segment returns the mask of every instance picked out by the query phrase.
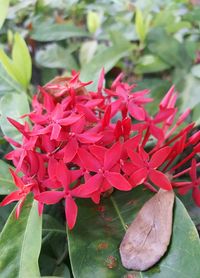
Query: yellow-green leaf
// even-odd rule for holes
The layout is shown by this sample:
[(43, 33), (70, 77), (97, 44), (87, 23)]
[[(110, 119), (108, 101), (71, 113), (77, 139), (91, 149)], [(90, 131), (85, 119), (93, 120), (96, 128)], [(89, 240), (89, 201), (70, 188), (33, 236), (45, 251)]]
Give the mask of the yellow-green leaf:
[(6, 53), (1, 49), (0, 50), (0, 61), (4, 68), (11, 77), (20, 84), (23, 88), (27, 88), (29, 84), (31, 78), (32, 70), (32, 64), (31, 59), (28, 48), (24, 40), (21, 36), (20, 34), (16, 33), (14, 36), (14, 43), (12, 51), (12, 59), (10, 59)]
[(91, 33), (95, 33), (100, 26), (100, 18), (98, 13), (91, 11), (89, 11), (87, 15), (87, 27), (89, 32)]
[(9, 4), (9, 0), (1, 0), (0, 3), (0, 28), (1, 28), (6, 18), (8, 10)]
[(12, 51), (12, 58), (14, 62), (15, 66), (18, 70), (18, 72), (21, 76), (21, 84), (23, 85), (26, 89), (30, 81), (32, 72), (32, 66), (30, 54), (27, 46), (26, 43), (19, 33), (16, 33), (14, 36), (14, 45)]
[(145, 40), (147, 33), (148, 26), (147, 19), (146, 21), (140, 9), (137, 9), (136, 12), (135, 21), (135, 25), (136, 31), (140, 41), (143, 43)]

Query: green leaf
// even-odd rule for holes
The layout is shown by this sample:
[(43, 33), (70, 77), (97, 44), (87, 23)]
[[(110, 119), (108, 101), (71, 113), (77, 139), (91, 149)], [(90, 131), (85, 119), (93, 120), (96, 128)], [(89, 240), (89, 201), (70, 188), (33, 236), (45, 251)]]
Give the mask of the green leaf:
[(7, 119), (7, 117), (9, 117), (13, 118), (22, 123), (23, 123), (23, 120), (19, 118), (24, 114), (29, 113), (29, 106), (28, 102), (27, 97), (28, 96), (23, 93), (19, 94), (15, 93), (11, 93), (2, 97), (0, 101), (0, 115), (1, 113), (0, 121), (0, 125), (2, 130), (4, 134), (5, 135), (17, 141), (21, 141), (21, 134), (17, 131), (15, 127), (10, 124)]
[(187, 68), (186, 69), (190, 68), (192, 61), (191, 57), (189, 56), (184, 45), (174, 38), (166, 33), (163, 28), (154, 28), (148, 35), (148, 40), (147, 40), (149, 51), (153, 54), (160, 57), (164, 62), (172, 66), (183, 68)]
[(73, 69), (78, 70), (78, 66), (73, 56), (69, 53), (68, 49), (63, 48), (56, 44), (52, 44), (45, 47), (46, 48), (37, 51), (35, 59), (38, 65), (49, 68), (61, 68), (66, 69), (70, 71)]
[(0, 235), (0, 272), (2, 277), (7, 278), (17, 278), (15, 277), (24, 278), (39, 278), (40, 274), (38, 264), (38, 259), (41, 246), (42, 219), (38, 214), (37, 202), (32, 200), (32, 198), (28, 198), (25, 202), (19, 219), (16, 221), (15, 214), (15, 208), (9, 217)]
[(119, 45), (114, 45), (105, 49), (101, 52), (95, 55), (93, 59), (82, 67), (80, 77), (82, 81), (88, 81), (93, 80), (93, 83), (89, 86), (86, 87), (90, 90), (95, 90), (97, 86), (99, 75), (102, 68), (104, 67), (105, 72), (107, 72), (114, 67), (119, 60), (124, 57), (128, 55), (133, 48), (133, 47), (134, 46), (124, 39), (123, 39)]
[(79, 56), (80, 64), (83, 66), (91, 61), (97, 49), (98, 44), (96, 40), (91, 40), (93, 41), (88, 41), (83, 43), (80, 49)]
[(32, 70), (32, 64), (31, 59), (28, 48), (24, 40), (20, 35), (20, 34), (16, 33), (14, 37), (14, 43), (12, 51), (12, 59), (9, 58), (5, 52), (1, 49), (0, 50), (0, 61), (4, 68), (11, 77), (16, 81), (24, 88), (26, 89), (28, 86), (31, 78)]
[(7, 0), (2, 0), (4, 1), (0, 1), (0, 28), (1, 28), (6, 18), (9, 6), (9, 2), (11, 1)]
[(148, 30), (149, 21), (148, 20), (144, 18), (144, 16), (141, 11), (142, 10), (138, 9), (136, 10), (135, 21), (135, 25), (136, 31), (140, 41), (143, 43), (145, 42), (143, 41), (145, 41)]
[(169, 34), (172, 34), (177, 32), (182, 29), (191, 29), (192, 27), (191, 23), (186, 21), (180, 21), (178, 22), (174, 22), (170, 24), (167, 25), (166, 30)]
[(200, 87), (200, 81), (199, 79), (194, 77), (190, 74), (189, 73), (186, 79), (186, 83), (182, 92), (181, 95), (182, 100), (181, 111), (183, 111), (188, 108), (189, 108), (193, 109), (199, 102), (200, 104), (200, 93), (199, 95)]
[(170, 68), (171, 67), (170, 65), (166, 63), (157, 56), (153, 55), (143, 55), (138, 61), (138, 63), (135, 68), (135, 72), (138, 73), (148, 73), (159, 72)]
[(200, 21), (200, 7), (196, 6), (198, 7), (196, 7), (189, 12), (183, 15), (183, 19), (186, 20), (187, 20), (193, 23), (198, 24)]
[(135, 277), (152, 277), (150, 278), (158, 277), (169, 278), (167, 277), (186, 278), (190, 277), (199, 278), (200, 268), (199, 262), (200, 256), (200, 243), (197, 231), (186, 210), (178, 198), (176, 201), (174, 211), (174, 217), (173, 232), (170, 246), (168, 251), (161, 261), (149, 270), (144, 272), (128, 271), (122, 267), (119, 255), (119, 245), (125, 233), (124, 226), (130, 224), (145, 201), (149, 199), (153, 194), (149, 191), (137, 188), (129, 192), (115, 192), (112, 197), (103, 199), (101, 205), (97, 206), (86, 200), (78, 200), (79, 210), (78, 220), (75, 227), (72, 231), (68, 231), (68, 236), (69, 252), (71, 260), (73, 274), (75, 278), (87, 278), (94, 277), (103, 278), (127, 277), (132, 274)]
[(33, 30), (31, 34), (31, 38), (37, 41), (57, 41), (70, 38), (77, 37), (88, 37), (89, 35), (90, 34), (83, 29), (84, 28), (79, 28), (71, 24), (45, 24), (43, 25), (33, 26)]
[(94, 33), (99, 29), (100, 25), (100, 18), (98, 13), (91, 11), (89, 11), (87, 15), (87, 26), (88, 30), (90, 33)]
[(6, 195), (15, 190), (16, 190), (16, 188), (11, 177), (9, 170), (9, 168), (13, 168), (11, 166), (6, 163), (2, 160), (0, 160), (0, 195)]
[(191, 72), (194, 77), (200, 78), (200, 64), (196, 64), (198, 65), (194, 65), (191, 69)]
[(27, 46), (25, 41), (19, 33), (16, 33), (14, 36), (14, 45), (12, 51), (12, 56), (13, 62), (15, 65), (15, 66), (20, 74), (20, 81), (19, 83), (25, 88), (27, 88), (29, 84), (31, 78), (32, 72), (32, 63), (30, 54)]
[(0, 62), (0, 95), (3, 95), (7, 93), (14, 92), (19, 93), (23, 92), (23, 88), (21, 87), (19, 83), (18, 83), (8, 75), (8, 74), (1, 64)]

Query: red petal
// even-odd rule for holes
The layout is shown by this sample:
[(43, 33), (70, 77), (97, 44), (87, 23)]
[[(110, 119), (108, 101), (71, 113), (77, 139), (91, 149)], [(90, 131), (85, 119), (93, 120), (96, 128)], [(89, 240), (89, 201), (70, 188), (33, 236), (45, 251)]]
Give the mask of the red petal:
[(26, 137), (27, 137), (27, 133), (25, 131), (25, 126), (21, 124), (15, 120), (10, 118), (11, 117), (7, 117), (8, 121), (22, 134)]
[(145, 165), (143, 160), (141, 158), (138, 153), (132, 151), (132, 149), (127, 149), (128, 156), (130, 157), (133, 164), (138, 167), (144, 167), (144, 165)]
[(68, 126), (73, 124), (77, 122), (82, 116), (83, 118), (83, 115), (70, 115), (69, 117), (62, 119), (58, 121), (60, 125), (64, 126)]
[(58, 191), (46, 191), (48, 192), (43, 192), (40, 194), (35, 196), (35, 199), (42, 203), (44, 203), (48, 205), (58, 203), (64, 196), (64, 192)]
[(85, 198), (89, 197), (89, 195), (93, 193), (99, 189), (101, 185), (103, 180), (103, 176), (100, 174), (96, 174), (86, 181), (85, 184), (79, 186), (72, 190), (71, 191), (72, 196)]
[(135, 171), (130, 177), (130, 181), (133, 187), (134, 187), (141, 184), (146, 180), (148, 172), (146, 168), (144, 167), (142, 168), (141, 168)]
[(78, 155), (84, 168), (90, 171), (92, 171), (97, 172), (101, 167), (101, 165), (97, 159), (95, 159), (95, 157), (89, 153), (89, 152), (82, 148), (79, 148), (78, 153)]
[(150, 167), (155, 168), (155, 169), (159, 167), (164, 161), (165, 163), (165, 161), (169, 155), (171, 151), (171, 148), (167, 146), (155, 152), (152, 156), (149, 163)]
[(110, 105), (106, 108), (104, 116), (102, 120), (102, 127), (104, 128), (109, 125), (110, 120), (111, 116), (111, 106)]
[(104, 73), (104, 68), (102, 68), (98, 82), (98, 87), (97, 85), (98, 89), (98, 93), (101, 93), (102, 91), (104, 79), (105, 71)]
[(150, 125), (150, 126), (149, 130), (152, 135), (156, 138), (161, 141), (164, 139), (164, 134), (163, 130), (154, 125)]
[(104, 160), (105, 154), (107, 150), (106, 148), (101, 146), (95, 145), (91, 145), (90, 147), (89, 145), (89, 150), (92, 154), (93, 155), (100, 161), (102, 165), (104, 164)]
[(160, 110), (156, 116), (155, 117), (153, 121), (155, 123), (159, 123), (164, 121), (170, 117), (175, 111), (175, 109), (174, 108), (170, 108), (168, 109)]
[(135, 104), (134, 104), (133, 100), (132, 102), (130, 102), (128, 106), (128, 110), (131, 116), (136, 119), (140, 121), (143, 121), (145, 118), (145, 113), (144, 108), (141, 107)]
[(114, 144), (111, 148), (106, 151), (104, 161), (104, 166), (105, 170), (108, 170), (112, 168), (119, 160), (121, 156), (121, 152), (122, 148), (121, 144), (118, 142)]
[(61, 126), (58, 124), (53, 124), (53, 126), (50, 139), (52, 140), (55, 139), (56, 140), (59, 136), (61, 130)]
[(171, 190), (172, 188), (172, 186), (169, 180), (166, 175), (159, 171), (152, 169), (149, 173), (149, 179), (156, 185), (160, 188), (167, 190)]
[(68, 169), (66, 165), (64, 164), (63, 160), (60, 160), (58, 164), (57, 170), (56, 173), (57, 179), (61, 182), (63, 187), (64, 187), (66, 191), (68, 191), (70, 183), (71, 183), (71, 173)]
[(55, 160), (53, 156), (49, 158), (48, 165), (48, 174), (50, 178), (54, 178), (56, 175), (57, 165), (58, 163), (56, 159)]
[(66, 163), (71, 162), (77, 153), (78, 149), (78, 143), (76, 138), (72, 138), (67, 144), (64, 148), (64, 162)]
[(16, 220), (17, 219), (18, 219), (20, 215), (21, 210), (24, 203), (26, 197), (23, 197), (18, 203), (15, 213)]
[(15, 201), (21, 200), (19, 199), (22, 197), (19, 192), (20, 191), (13, 191), (15, 192), (11, 192), (8, 196), (6, 196), (0, 204), (0, 206), (4, 206), (9, 204)]
[(80, 142), (86, 144), (91, 143), (95, 143), (99, 141), (102, 137), (102, 135), (94, 134), (93, 134), (89, 132), (87, 132), (77, 135), (78, 138)]
[(65, 213), (68, 226), (70, 230), (74, 227), (76, 221), (78, 210), (78, 208), (75, 202), (71, 196), (69, 196), (66, 198), (65, 205)]
[(97, 119), (93, 111), (89, 108), (83, 105), (79, 104), (77, 104), (76, 107), (77, 108), (79, 113), (84, 114), (84, 115), (88, 121), (92, 122), (96, 122), (97, 120)]
[(23, 189), (24, 187), (24, 183), (22, 181), (15, 173), (12, 169), (9, 169), (10, 172), (12, 176), (13, 180), (15, 184), (18, 188)]
[(123, 191), (127, 191), (132, 189), (132, 187), (128, 181), (119, 173), (113, 172), (109, 172), (105, 174), (106, 181), (107, 180), (110, 184), (111, 186)]
[(125, 141), (123, 146), (126, 150), (129, 149), (133, 150), (137, 148), (135, 147), (138, 147), (139, 144), (141, 139), (141, 134), (139, 134), (131, 138), (126, 141)]

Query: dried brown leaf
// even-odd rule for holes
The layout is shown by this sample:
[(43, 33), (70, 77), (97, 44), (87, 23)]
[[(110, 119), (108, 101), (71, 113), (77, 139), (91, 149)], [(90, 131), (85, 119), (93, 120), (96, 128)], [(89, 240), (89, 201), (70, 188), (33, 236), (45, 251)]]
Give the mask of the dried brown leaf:
[(170, 241), (172, 229), (174, 195), (174, 191), (166, 191), (161, 189), (149, 200), (145, 203), (132, 223), (129, 227), (121, 243), (120, 248), (120, 253), (123, 266), (128, 269), (143, 271), (149, 268), (158, 262), (163, 255), (166, 251)]

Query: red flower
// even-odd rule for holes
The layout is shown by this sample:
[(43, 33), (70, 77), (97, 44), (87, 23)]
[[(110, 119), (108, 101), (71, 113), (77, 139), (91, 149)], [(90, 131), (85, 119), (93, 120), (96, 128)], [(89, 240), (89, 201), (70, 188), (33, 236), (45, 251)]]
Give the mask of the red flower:
[[(176, 104), (177, 94), (172, 87), (160, 103), (158, 110), (153, 117), (146, 112), (145, 105), (153, 100), (147, 97), (148, 90), (132, 92), (135, 85), (130, 85), (122, 81), (122, 74), (116, 78), (110, 89), (104, 89), (104, 71), (102, 70), (96, 92), (89, 92), (85, 86), (91, 82), (84, 83), (79, 80), (79, 73), (72, 71), (72, 77), (57, 77), (43, 87), (39, 87), (38, 93), (32, 100), (33, 111), (23, 117), (29, 117), (29, 123), (22, 124), (12, 119), (8, 119), (11, 124), (15, 126), (22, 135), (22, 143), (17, 142), (10, 138), (5, 138), (16, 148), (5, 156), (11, 160), (16, 168), (16, 172), (10, 171), (18, 190), (9, 194), (2, 202), (1, 206), (8, 204), (13, 201), (20, 201), (16, 213), (18, 217), (23, 203), (28, 193), (32, 192), (35, 199), (39, 201), (39, 213), (42, 213), (44, 203), (48, 205), (64, 200), (66, 219), (70, 230), (75, 225), (78, 208), (75, 202), (75, 198), (91, 198), (95, 203), (99, 203), (102, 193), (116, 190), (127, 191), (140, 184), (152, 191), (157, 191), (156, 186), (170, 191), (173, 186), (178, 188), (181, 194), (185, 194), (189, 189), (193, 189), (193, 197), (196, 204), (200, 206), (199, 180), (196, 175), (196, 167), (200, 165), (193, 159), (191, 167), (178, 172), (177, 170), (196, 155), (200, 150), (200, 132), (194, 130), (194, 122), (181, 129), (181, 126), (191, 111), (187, 110), (175, 120), (177, 112)], [(182, 175), (190, 172), (191, 181), (187, 182), (176, 180)], [(190, 153), (182, 159), (182, 153), (190, 147)], [(22, 172), (23, 177), (19, 178), (15, 173)], [(141, 121), (137, 124), (134, 119)], [(156, 144), (152, 137), (156, 138)]]
[(171, 147), (164, 147), (156, 152), (152, 155), (151, 159), (149, 159), (149, 155), (142, 149), (140, 149), (139, 153), (134, 152), (130, 150), (128, 150), (129, 157), (131, 158), (131, 161), (136, 168), (138, 170), (136, 170), (131, 174), (130, 179), (131, 183), (134, 187), (144, 182), (149, 178), (151, 182), (161, 188), (168, 190), (172, 189), (171, 183), (170, 182), (166, 175), (156, 169), (158, 168), (165, 162), (171, 151)]
[(0, 204), (0, 206), (4, 206), (9, 204), (13, 202), (14, 201), (19, 201), (18, 204), (16, 211), (16, 218), (18, 218), (19, 217), (22, 206), (25, 200), (27, 195), (31, 190), (34, 184), (33, 183), (25, 184), (24, 183), (15, 173), (11, 168), (10, 171), (12, 177), (15, 184), (18, 188), (18, 190), (10, 193), (9, 195), (4, 198), (4, 199)]
[(178, 192), (182, 195), (186, 194), (191, 188), (192, 190), (192, 195), (194, 200), (196, 204), (196, 205), (200, 207), (200, 178), (197, 178), (197, 172), (196, 174), (197, 168), (197, 163), (195, 159), (194, 160), (193, 158), (192, 163), (190, 170), (190, 173), (191, 181), (185, 182), (186, 181), (178, 182), (173, 182), (173, 186), (178, 188)]

